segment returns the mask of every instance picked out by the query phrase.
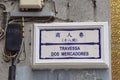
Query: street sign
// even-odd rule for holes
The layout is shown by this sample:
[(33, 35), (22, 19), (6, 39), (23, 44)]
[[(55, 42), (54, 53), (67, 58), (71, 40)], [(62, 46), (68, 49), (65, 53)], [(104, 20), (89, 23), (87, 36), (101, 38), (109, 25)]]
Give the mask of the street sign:
[(34, 68), (43, 69), (51, 69), (72, 68), (108, 68), (109, 66), (109, 57), (110, 53), (109, 52), (109, 38), (108, 23), (106, 22), (84, 22), (82, 23), (78, 22), (75, 22), (71, 23), (52, 23), (38, 24), (34, 24), (34, 40), (33, 59), (33, 66)]
[(85, 28), (79, 29), (81, 28), (76, 29), (72, 28), (73, 29), (41, 29), (40, 32), (40, 50), (39, 48), (40, 59), (68, 59), (66, 58), (73, 59), (97, 59), (101, 58), (101, 48), (100, 43), (101, 45), (100, 36), (100, 29), (98, 28)]

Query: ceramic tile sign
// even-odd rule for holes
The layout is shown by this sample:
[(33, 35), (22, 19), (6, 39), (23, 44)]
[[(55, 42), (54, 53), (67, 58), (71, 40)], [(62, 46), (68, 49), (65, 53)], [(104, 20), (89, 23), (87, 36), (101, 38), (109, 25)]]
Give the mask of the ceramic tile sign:
[(109, 66), (109, 54), (110, 56), (109, 49), (109, 34), (108, 23), (106, 22), (82, 22), (84, 23), (78, 22), (75, 22), (71, 23), (52, 23), (38, 24), (34, 24), (34, 45), (33, 54), (33, 67), (35, 67), (41, 69), (49, 69), (53, 68), (57, 69), (66, 68), (108, 68)]
[(40, 59), (97, 59), (101, 58), (100, 39), (100, 29), (98, 28), (85, 28), (79, 29), (81, 28), (76, 29), (72, 28), (73, 29), (41, 29), (40, 32), (40, 50), (39, 48)]

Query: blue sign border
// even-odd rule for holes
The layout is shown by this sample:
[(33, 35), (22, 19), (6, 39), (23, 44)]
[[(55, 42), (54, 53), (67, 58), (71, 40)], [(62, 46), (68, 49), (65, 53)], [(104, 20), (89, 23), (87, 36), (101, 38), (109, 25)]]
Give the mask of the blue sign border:
[[(39, 59), (101, 59), (101, 39), (100, 28), (85, 28), (79, 29), (81, 28), (76, 29), (72, 28), (70, 29), (41, 29), (40, 32), (40, 41), (39, 39), (40, 44), (38, 45), (40, 45), (39, 50)], [(75, 44), (79, 45), (77, 44), (84, 45), (97, 45), (95, 44), (99, 45), (99, 57), (89, 57), (79, 58), (81, 57), (77, 58), (73, 57), (69, 57), (55, 58), (42, 58), (41, 55), (42, 54), (41, 51), (41, 46), (44, 45), (75, 45)], [(81, 30), (98, 30), (98, 35), (99, 35), (98, 39), (99, 37), (99, 42), (97, 43), (92, 42), (88, 43), (41, 43), (42, 37), (42, 31), (74, 31), (78, 30), (76, 31)]]

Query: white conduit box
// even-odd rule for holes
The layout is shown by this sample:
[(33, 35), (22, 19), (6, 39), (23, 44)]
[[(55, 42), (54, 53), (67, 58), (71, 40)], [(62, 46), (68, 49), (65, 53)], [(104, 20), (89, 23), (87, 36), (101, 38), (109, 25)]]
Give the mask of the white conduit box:
[(26, 8), (24, 9), (41, 9), (42, 8), (44, 4), (44, 0), (20, 0), (20, 8), (22, 9)]
[(110, 67), (110, 54), (109, 49), (110, 51), (109, 44), (109, 33), (108, 22), (75, 22), (71, 23), (50, 23), (34, 24), (34, 31), (33, 50), (33, 66), (32, 64), (33, 69), (88, 69), (93, 68), (93, 69), (97, 68), (106, 69)]

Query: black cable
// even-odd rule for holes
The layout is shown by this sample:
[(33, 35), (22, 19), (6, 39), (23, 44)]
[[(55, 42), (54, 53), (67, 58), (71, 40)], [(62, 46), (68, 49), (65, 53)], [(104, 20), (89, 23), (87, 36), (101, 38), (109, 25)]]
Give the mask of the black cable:
[(96, 17), (97, 11), (96, 12), (97, 8), (96, 0), (92, 0), (93, 7), (94, 13), (94, 21), (96, 21)]
[(4, 4), (0, 3), (0, 8), (2, 8), (3, 9), (2, 16), (3, 17), (1, 25), (0, 36), (0, 40), (4, 38), (5, 34), (5, 30), (7, 22), (7, 17), (6, 6)]
[(23, 47), (24, 58), (23, 59), (19, 59), (20, 62), (23, 61), (27, 60), (26, 59), (26, 53), (25, 46), (25, 42), (23, 38), (23, 45), (24, 49)]
[(12, 67), (14, 64), (14, 58), (12, 58), (11, 65)]
[(9, 66), (9, 71), (8, 80), (15, 80), (16, 72), (16, 66), (14, 64), (14, 58), (12, 58), (12, 63), (10, 67)]
[(1, 9), (6, 10), (6, 6), (4, 4), (0, 3), (0, 8), (3, 8)]
[(3, 39), (5, 34), (4, 30), (1, 29), (0, 32), (0, 40), (2, 40)]
[(96, 0), (92, 0), (93, 6), (95, 9), (97, 7), (96, 2)]

